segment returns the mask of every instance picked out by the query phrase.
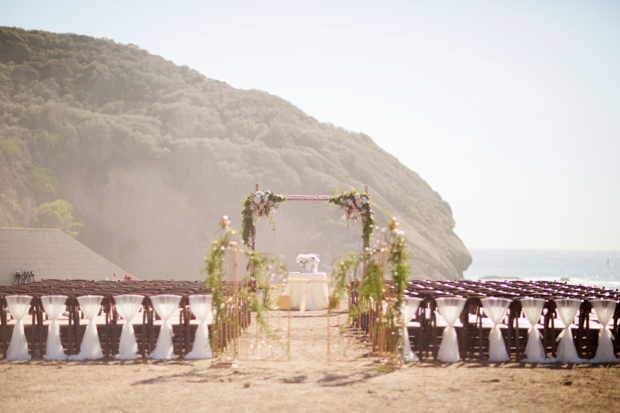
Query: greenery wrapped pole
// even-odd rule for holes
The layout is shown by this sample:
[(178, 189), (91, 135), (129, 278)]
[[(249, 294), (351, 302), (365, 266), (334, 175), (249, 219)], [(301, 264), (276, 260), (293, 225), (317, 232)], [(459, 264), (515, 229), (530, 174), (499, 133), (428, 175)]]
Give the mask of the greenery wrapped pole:
[[(330, 310), (339, 307), (339, 301), (343, 299), (346, 291), (350, 286), (349, 282), (350, 276), (360, 264), (364, 266), (363, 276), (359, 285), (356, 303), (350, 301), (349, 316), (350, 324), (362, 314), (375, 314), (371, 318), (374, 322), (368, 324), (367, 331), (371, 336), (377, 338), (371, 340), (373, 347), (379, 353), (391, 353), (398, 343), (402, 349), (405, 340), (398, 329), (394, 331), (394, 324), (400, 318), (409, 276), (411, 252), (407, 248), (406, 239), (403, 231), (398, 229), (400, 223), (393, 217), (386, 228), (382, 230), (379, 239), (374, 248), (365, 249), (361, 254), (348, 254), (335, 259), (332, 265), (334, 290), (330, 299)], [(382, 307), (384, 303), (388, 304), (385, 313)], [(388, 289), (387, 279), (391, 281)]]
[[(370, 246), (370, 235), (373, 233), (371, 232), (368, 237), (363, 237), (363, 246), (364, 250), (371, 247)], [(362, 215), (362, 222), (363, 226), (365, 226), (367, 218), (365, 215)], [(370, 196), (367, 185), (365, 185), (365, 192), (368, 198), (370, 200)], [(372, 226), (374, 226), (375, 222), (374, 223), (374, 218), (372, 215), (372, 210), (370, 210), (371, 213)], [(370, 209), (370, 205), (369, 208)]]
[[(258, 220), (256, 218), (254, 221), (254, 224), (252, 228), (251, 239), (251, 249), (252, 251), (256, 251), (256, 225)], [(259, 192), (259, 185), (258, 182), (255, 186), (255, 193)]]
[[(202, 270), (207, 273), (206, 286), (212, 289), (214, 317), (211, 339), (211, 347), (215, 354), (219, 357), (232, 338), (238, 337), (249, 326), (249, 320), (239, 313), (240, 309), (247, 308), (256, 313), (256, 319), (260, 333), (265, 335), (269, 340), (279, 340), (268, 324), (266, 310), (270, 309), (272, 305), (269, 296), (269, 276), (271, 271), (282, 275), (287, 272), (283, 257), (270, 257), (251, 251), (242, 250), (236, 238), (236, 232), (230, 228), (228, 217), (224, 216), (220, 222), (221, 228), (215, 232), (212, 238), (211, 250), (204, 259), (205, 265)], [(245, 255), (249, 263), (247, 267), (238, 268), (237, 263), (240, 255)], [(231, 274), (231, 265), (227, 260), (234, 260), (235, 268)], [(227, 256), (227, 252), (232, 252), (233, 257)], [(238, 356), (238, 349), (234, 349), (235, 355)], [(264, 292), (264, 296), (259, 294), (260, 289)], [(231, 277), (233, 288), (230, 288)]]

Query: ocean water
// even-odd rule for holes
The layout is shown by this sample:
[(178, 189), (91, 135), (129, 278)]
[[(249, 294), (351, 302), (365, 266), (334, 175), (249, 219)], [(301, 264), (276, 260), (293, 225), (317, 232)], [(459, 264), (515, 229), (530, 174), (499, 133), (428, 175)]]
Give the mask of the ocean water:
[(511, 277), (507, 279), (517, 277), (523, 280), (533, 280), (566, 281), (572, 284), (590, 285), (612, 289), (620, 289), (620, 251), (586, 250), (529, 250), (507, 249), (469, 249), (474, 261), (464, 275), (466, 279), (476, 280), (486, 276)]

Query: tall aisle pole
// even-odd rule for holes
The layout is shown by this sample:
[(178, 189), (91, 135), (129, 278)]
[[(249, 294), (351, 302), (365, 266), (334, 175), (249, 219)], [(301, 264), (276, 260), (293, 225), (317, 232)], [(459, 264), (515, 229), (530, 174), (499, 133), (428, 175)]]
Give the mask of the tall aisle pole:
[[(254, 219), (254, 225), (252, 229), (251, 238), (251, 247), (252, 251), (256, 251), (256, 227), (258, 223), (258, 219)], [(256, 193), (259, 189), (259, 183), (256, 183), (255, 187), (255, 191)]]

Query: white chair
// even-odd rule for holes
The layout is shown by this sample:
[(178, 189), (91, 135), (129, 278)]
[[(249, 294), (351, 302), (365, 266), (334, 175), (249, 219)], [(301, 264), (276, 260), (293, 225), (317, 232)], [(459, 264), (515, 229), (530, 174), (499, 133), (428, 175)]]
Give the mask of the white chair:
[(65, 310), (65, 303), (68, 296), (60, 295), (50, 295), (48, 296), (42, 296), (41, 299), (44, 310), (51, 321), (51, 323), (48, 328), (48, 334), (46, 344), (46, 360), (65, 360), (68, 358), (63, 349), (60, 337), (60, 329), (57, 320)]
[(557, 361), (564, 363), (581, 363), (585, 361), (578, 357), (571, 330), (571, 325), (581, 305), (581, 300), (573, 299), (559, 299), (555, 301), (560, 318), (565, 325), (565, 328), (556, 339), (559, 342), (557, 350)]
[(116, 359), (125, 360), (134, 360), (138, 358), (137, 354), (138, 348), (132, 321), (138, 312), (142, 304), (144, 297), (141, 295), (127, 294), (125, 295), (114, 296), (114, 300), (116, 309), (119, 314), (125, 321), (121, 333), (119, 348), (119, 354), (115, 356)]
[(161, 360), (166, 360), (175, 359), (172, 337), (174, 336), (170, 319), (175, 311), (178, 307), (182, 297), (178, 295), (157, 295), (151, 297), (151, 302), (156, 312), (163, 321), (158, 337), (155, 348), (152, 353), (147, 356), (150, 358)]
[(510, 358), (507, 352), (504, 340), (499, 325), (505, 316), (509, 307), (511, 300), (503, 298), (490, 297), (481, 299), (481, 301), (485, 315), (489, 318), (493, 325), (489, 335), (489, 361), (500, 362), (510, 361)]
[(466, 302), (466, 298), (450, 297), (437, 298), (436, 301), (439, 312), (446, 322), (447, 326), (444, 330), (440, 347), (438, 353), (438, 359), (445, 362), (456, 362), (460, 360), (457, 335), (454, 325), (462, 311)]
[(209, 335), (208, 322), (209, 318), (212, 318), (212, 305), (213, 295), (189, 295), (190, 308), (196, 319), (200, 321), (200, 323), (196, 331), (195, 338), (193, 345), (192, 351), (185, 356), (186, 359), (208, 359), (213, 358), (213, 356), (209, 341)]
[(556, 358), (551, 357), (547, 358), (542, 342), (542, 336), (540, 332), (536, 327), (539, 322), (545, 304), (545, 300), (536, 298), (522, 298), (521, 303), (523, 312), (526, 318), (529, 322), (531, 326), (528, 332), (528, 339), (525, 351), (527, 357), (520, 362), (529, 363), (551, 363), (556, 361)]
[(407, 325), (410, 321), (419, 307), (420, 303), (423, 301), (421, 298), (409, 297), (405, 297), (404, 300), (401, 311), (403, 315), (404, 327), (403, 336), (404, 334), (404, 357), (405, 361), (419, 361), (418, 356), (412, 351), (409, 336)]
[(14, 295), (5, 297), (10, 311), (13, 317), (16, 321), (10, 343), (7, 352), (7, 360), (30, 360), (31, 358), (28, 352), (28, 345), (24, 330), (23, 320), (27, 315), (32, 297), (27, 295)]
[(79, 354), (69, 356), (69, 360), (93, 360), (103, 358), (103, 355), (99, 339), (95, 318), (99, 312), (101, 307), (101, 302), (104, 297), (96, 295), (85, 295), (77, 298), (80, 308), (85, 316), (89, 321), (82, 339)]
[(616, 306), (616, 301), (608, 299), (599, 299), (590, 301), (595, 311), (598, 321), (603, 327), (599, 334), (597, 351), (594, 359), (590, 360), (590, 362), (597, 363), (617, 363), (618, 361), (614, 351), (614, 347), (612, 342), (613, 336), (609, 326), (609, 324), (614, 314)]

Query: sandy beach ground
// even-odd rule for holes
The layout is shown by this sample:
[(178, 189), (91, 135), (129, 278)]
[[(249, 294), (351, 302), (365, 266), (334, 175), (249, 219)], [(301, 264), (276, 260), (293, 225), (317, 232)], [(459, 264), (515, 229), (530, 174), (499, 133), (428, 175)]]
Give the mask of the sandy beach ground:
[(291, 321), (291, 362), (259, 361), (240, 361), (234, 365), (207, 360), (195, 361), (119, 361), (110, 359), (84, 362), (0, 361), (0, 412), (244, 412), (306, 412), (329, 411), (364, 412), (388, 411), (429, 412), (455, 411), (488, 412), (605, 412), (620, 411), (620, 365), (536, 365), (517, 363), (461, 362), (453, 364), (423, 361), (394, 369), (369, 360), (326, 363), (326, 312), (293, 313)]

